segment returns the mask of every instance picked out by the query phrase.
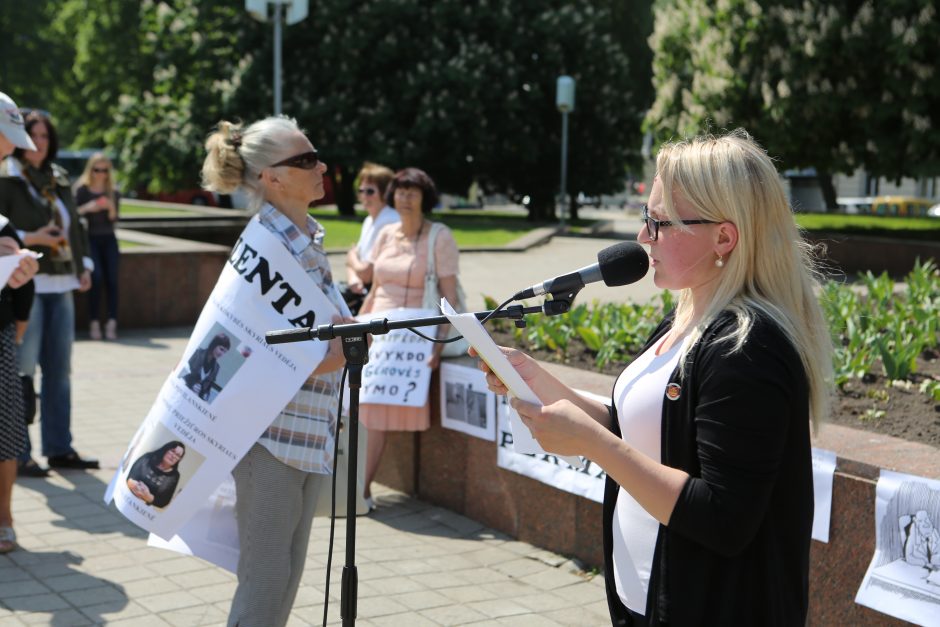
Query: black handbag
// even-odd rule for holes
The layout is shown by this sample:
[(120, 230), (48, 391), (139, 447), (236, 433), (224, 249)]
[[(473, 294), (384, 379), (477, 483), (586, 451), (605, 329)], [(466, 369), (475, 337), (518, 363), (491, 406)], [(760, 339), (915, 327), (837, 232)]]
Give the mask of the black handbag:
[(32, 376), (26, 375), (20, 375), (22, 384), (23, 392), (24, 418), (27, 425), (33, 424), (37, 408), (36, 403), (36, 395)]

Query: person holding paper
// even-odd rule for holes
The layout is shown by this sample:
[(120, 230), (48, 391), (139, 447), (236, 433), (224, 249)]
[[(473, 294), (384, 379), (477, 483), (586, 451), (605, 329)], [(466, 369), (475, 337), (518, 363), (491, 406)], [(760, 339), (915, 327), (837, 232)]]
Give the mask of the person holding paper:
[[(604, 509), (604, 542), (608, 603), (614, 625), (804, 625), (807, 613), (809, 552), (814, 506), (809, 428), (826, 417), (831, 386), (831, 340), (817, 299), (811, 257), (796, 228), (779, 175), (765, 151), (742, 129), (720, 136), (703, 136), (662, 146), (638, 241), (648, 246), (656, 286), (679, 291), (678, 305), (660, 324), (641, 353), (615, 381), (611, 407), (582, 398), (523, 353), (505, 348), (509, 360), (542, 403), (511, 402), (540, 444), (551, 453), (585, 456), (608, 472)], [(503, 394), (508, 390), (483, 363), (491, 389)]]
[[(23, 402), (23, 388), (16, 363), (16, 347), (21, 341), (26, 328), (34, 292), (32, 278), (38, 271), (38, 263), (33, 256), (22, 256), (9, 277), (0, 278), (0, 553), (6, 553), (16, 549), (16, 537), (13, 527), (12, 504), (12, 492), (17, 473), (17, 458), (25, 445), (27, 436)], [(0, 159), (7, 157), (15, 148), (36, 149), (25, 129), (23, 118), (12, 99), (0, 91)], [(6, 217), (0, 215), (0, 256), (20, 254), (23, 245), (14, 227)]]
[[(13, 223), (26, 247), (42, 254), (39, 263), (40, 268), (34, 280), (36, 293), (30, 315), (30, 323), (17, 352), (18, 366), (21, 373), (32, 376), (38, 366), (42, 373), (40, 396), (41, 447), (49, 465), (55, 468), (98, 469), (99, 461), (82, 457), (72, 446), (71, 413), (71, 357), (74, 338), (74, 291), (86, 291), (90, 288), (92, 261), (88, 253), (86, 232), (77, 213), (66, 171), (54, 163), (58, 147), (58, 136), (54, 125), (47, 115), (35, 110), (25, 116), (25, 127), (35, 146), (35, 150), (19, 148), (0, 165), (0, 215), (5, 215)], [(29, 437), (19, 457), (18, 473), (27, 476), (46, 476), (48, 472), (31, 458), (31, 444)]]
[[(238, 582), (227, 623), (234, 627), (277, 627), (287, 623), (303, 572), (313, 515), (321, 488), (329, 490), (333, 445), (336, 435), (340, 378), (344, 358), (339, 338), (331, 342), (325, 358), (233, 470), (236, 492), (240, 553), (237, 569)], [(207, 155), (202, 168), (203, 187), (211, 191), (230, 194), (241, 187), (258, 213), (258, 221), (279, 240), (340, 313), (335, 322), (353, 321), (334, 282), (323, 245), (324, 229), (308, 213), (308, 205), (324, 196), (323, 176), (327, 167), (294, 119), (282, 116), (264, 118), (246, 127), (222, 120), (206, 142)], [(244, 395), (263, 394), (264, 390), (244, 387)]]
[[(400, 308), (425, 308), (425, 283), (429, 257), (432, 223), (425, 218), (437, 203), (439, 197), (435, 184), (428, 174), (418, 168), (407, 168), (396, 173), (387, 191), (386, 202), (395, 206), (401, 221), (387, 226), (379, 234), (373, 250), (373, 285), (359, 313), (377, 313)], [(424, 431), (430, 427), (430, 406), (428, 401), (422, 408), (364, 403), (360, 406), (360, 421), (368, 430), (364, 497), (371, 510), (374, 506), (371, 496), (371, 484), (376, 474), (385, 447), (387, 431)], [(434, 260), (438, 292), (453, 304), (457, 303), (457, 276), (459, 272), (459, 252), (452, 234), (446, 226), (435, 224)], [(432, 369), (437, 368), (444, 344), (434, 344), (432, 355), (427, 364)], [(436, 327), (437, 337), (444, 338), (447, 326)]]

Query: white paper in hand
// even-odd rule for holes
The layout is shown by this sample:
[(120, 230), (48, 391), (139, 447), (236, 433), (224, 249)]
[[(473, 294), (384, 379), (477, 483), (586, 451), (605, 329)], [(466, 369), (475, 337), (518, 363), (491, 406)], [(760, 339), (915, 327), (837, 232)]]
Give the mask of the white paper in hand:
[[(475, 315), (471, 313), (458, 314), (446, 300), (441, 298), (441, 311), (455, 328), (468, 342), (509, 390), (511, 395), (526, 402), (540, 404), (542, 403), (521, 377), (492, 339)], [(515, 412), (511, 412), (510, 426), (513, 434), (513, 447), (516, 452), (526, 454), (546, 454), (544, 450)], [(583, 468), (583, 463), (578, 456), (558, 456), (574, 468)]]
[(21, 259), (28, 256), (37, 259), (43, 255), (30, 250), (21, 250), (19, 253), (0, 256), (0, 288), (4, 288), (17, 267)]

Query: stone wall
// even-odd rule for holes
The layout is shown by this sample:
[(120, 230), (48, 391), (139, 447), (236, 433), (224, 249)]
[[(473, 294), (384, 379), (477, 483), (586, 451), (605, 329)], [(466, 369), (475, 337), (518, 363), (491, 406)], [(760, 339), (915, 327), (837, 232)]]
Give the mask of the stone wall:
[[(435, 373), (431, 386), (432, 427), (424, 433), (389, 433), (388, 445), (378, 472), (377, 481), (465, 515), (526, 542), (580, 560), (587, 567), (602, 568), (601, 505), (498, 467), (495, 442), (489, 442), (441, 427), (438, 396), (439, 384)], [(810, 580), (810, 625), (899, 625), (908, 624), (854, 603), (854, 599), (875, 547), (875, 487), (880, 467), (932, 478), (940, 478), (940, 449), (891, 437), (826, 424), (814, 440), (814, 446), (835, 451), (839, 458), (834, 481), (829, 544), (812, 541)], [(605, 395), (609, 393), (614, 378), (550, 364), (549, 368), (573, 387)]]

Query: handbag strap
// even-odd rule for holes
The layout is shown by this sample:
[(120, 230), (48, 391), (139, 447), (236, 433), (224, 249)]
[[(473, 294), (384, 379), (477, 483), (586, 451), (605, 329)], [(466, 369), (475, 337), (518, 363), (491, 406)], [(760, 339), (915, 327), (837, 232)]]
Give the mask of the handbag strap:
[(435, 248), (436, 238), (442, 227), (442, 223), (432, 222), (429, 233), (428, 242), (428, 256), (426, 276), (434, 276), (436, 279)]

